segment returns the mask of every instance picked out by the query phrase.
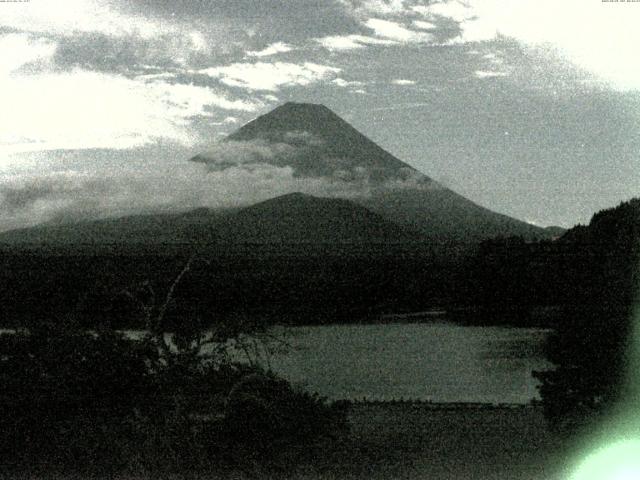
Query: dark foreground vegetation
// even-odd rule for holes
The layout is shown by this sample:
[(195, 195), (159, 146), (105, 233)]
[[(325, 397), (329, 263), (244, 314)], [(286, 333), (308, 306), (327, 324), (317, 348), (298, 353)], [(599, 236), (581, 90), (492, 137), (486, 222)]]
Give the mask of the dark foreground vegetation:
[(588, 226), (571, 229), (561, 240), (575, 252), (570, 277), (564, 289), (571, 294), (573, 302), (567, 304), (548, 346), (548, 358), (558, 366), (554, 371), (538, 373), (538, 378), (542, 381), (541, 392), (547, 416), (558, 433), (571, 436), (590, 428), (608, 416), (622, 403), (629, 403), (634, 409), (639, 407), (631, 387), (637, 380), (636, 362), (638, 335), (634, 308), (640, 294), (640, 198), (624, 203), (615, 208), (597, 213)]
[(195, 329), (176, 330), (172, 347), (165, 343), (164, 329), (151, 326), (149, 335), (136, 342), (111, 329), (88, 331), (70, 320), (34, 326), (28, 330), (0, 335), (0, 462), (2, 473), (10, 478), (50, 478), (56, 475), (155, 477), (175, 473), (182, 475), (211, 473), (247, 478), (285, 477), (298, 465), (338, 447), (347, 434), (346, 409), (342, 404), (330, 404), (318, 396), (296, 390), (288, 383), (254, 365), (233, 363), (221, 347), (204, 356), (200, 350), (206, 342), (224, 343), (253, 332), (228, 325), (205, 338)]

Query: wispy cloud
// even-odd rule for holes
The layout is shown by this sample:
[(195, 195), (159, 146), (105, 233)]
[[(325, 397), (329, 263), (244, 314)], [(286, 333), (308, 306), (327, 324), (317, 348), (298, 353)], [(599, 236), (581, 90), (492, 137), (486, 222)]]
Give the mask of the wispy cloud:
[(113, 8), (110, 2), (95, 0), (65, 0), (64, 4), (43, 0), (29, 0), (28, 5), (18, 2), (10, 2), (2, 4), (2, 15), (0, 15), (0, 26), (28, 32), (36, 32), (61, 35), (69, 35), (81, 32), (98, 32), (113, 35), (128, 35), (135, 34), (146, 38), (159, 35), (163, 35), (175, 29), (174, 25), (140, 15), (127, 15)]
[(144, 171), (125, 167), (113, 172), (90, 172), (68, 170), (55, 172), (36, 172), (12, 176), (0, 175), (0, 230), (24, 227), (51, 221), (75, 221), (86, 219), (102, 218), (144, 213), (181, 211), (204, 206), (214, 208), (244, 205), (293, 191), (326, 192), (330, 187), (325, 180), (299, 179), (294, 177), (291, 169), (262, 163), (235, 166), (219, 171), (207, 170), (204, 165), (187, 162), (178, 168)]
[(348, 81), (342, 78), (337, 78), (332, 81), (332, 83), (339, 87), (343, 88), (354, 87), (360, 87), (366, 84), (363, 83), (365, 82), (355, 81)]
[(392, 84), (400, 86), (407, 86), (414, 85), (417, 83), (413, 80), (405, 79), (395, 79), (391, 81)]
[(235, 63), (230, 65), (199, 70), (199, 73), (218, 79), (225, 85), (256, 91), (278, 91), (281, 87), (304, 86), (335, 78), (337, 74), (341, 72), (340, 68), (308, 62), (299, 64), (283, 62), (270, 63), (266, 62), (258, 62), (254, 63)]
[[(102, 166), (97, 169), (66, 169), (46, 172), (36, 171), (0, 175), (0, 231), (54, 221), (73, 221), (156, 212), (178, 212), (200, 207), (217, 208), (246, 205), (287, 193), (300, 192), (329, 197), (350, 197), (368, 195), (371, 190), (370, 175), (364, 168), (351, 171), (337, 169), (331, 174), (312, 174), (298, 171), (288, 164), (297, 149), (296, 145), (258, 140), (249, 142), (223, 142), (215, 145), (202, 156), (200, 162), (167, 163), (152, 161), (142, 170), (139, 166), (123, 164), (118, 169)], [(406, 171), (389, 180), (388, 188), (420, 188), (420, 180), (414, 171)], [(313, 137), (303, 132), (290, 132), (289, 141), (302, 145), (316, 142)], [(332, 159), (331, 165), (337, 166), (338, 159)]]
[(194, 161), (207, 165), (210, 170), (215, 171), (224, 170), (231, 167), (243, 165), (253, 165), (272, 162), (282, 163), (286, 164), (297, 152), (297, 148), (289, 143), (279, 142), (271, 142), (265, 139), (258, 139), (250, 141), (230, 141), (220, 142), (214, 145), (204, 152), (195, 157)]
[(464, 43), (488, 41), (506, 37), (515, 39), (527, 46), (543, 47), (554, 55), (558, 52), (574, 64), (609, 82), (611, 86), (624, 90), (640, 90), (640, 70), (636, 69), (637, 46), (640, 42), (640, 31), (636, 28), (640, 17), (640, 10), (617, 4), (597, 1), (567, 0), (560, 2), (552, 0), (520, 0), (505, 8), (503, 0), (449, 0), (422, 6), (416, 6), (412, 9), (429, 20), (436, 18), (444, 18), (457, 22), (461, 33), (450, 43)]
[(263, 57), (275, 55), (280, 53), (284, 53), (292, 51), (295, 48), (290, 45), (283, 42), (278, 42), (273, 44), (272, 44), (262, 50), (256, 51), (250, 51), (245, 54), (249, 57)]
[(352, 34), (353, 35), (331, 36), (316, 39), (317, 42), (330, 51), (343, 51), (363, 48), (368, 45), (394, 45), (398, 43), (391, 39), (382, 39), (374, 37), (362, 35)]
[(390, 14), (391, 16), (405, 13), (408, 1), (404, 0), (364, 0), (359, 2), (355, 8), (356, 12), (361, 12), (365, 14), (372, 14), (385, 16)]
[(434, 23), (425, 21), (423, 20), (414, 20), (412, 23), (414, 26), (420, 29), (427, 30), (434, 30), (438, 28)]
[(365, 22), (365, 26), (373, 30), (377, 36), (404, 43), (413, 42), (429, 42), (433, 37), (428, 33), (411, 30), (407, 28), (399, 23), (387, 20), (371, 18)]
[(482, 79), (487, 78), (504, 77), (509, 76), (509, 73), (500, 71), (499, 71), (478, 70), (474, 72), (474, 75), (478, 78)]
[(416, 5), (411, 7), (411, 10), (422, 15), (429, 16), (440, 16), (452, 19), (456, 21), (461, 22), (473, 18), (475, 14), (473, 9), (469, 6), (468, 2), (463, 2), (459, 0), (446, 0), (432, 3), (425, 5)]
[(62, 6), (36, 0), (25, 4), (3, 4), (0, 19), (0, 90), (3, 94), (3, 108), (5, 115), (0, 116), (0, 154), (7, 155), (22, 152), (45, 150), (106, 148), (129, 149), (163, 139), (187, 146), (195, 142), (194, 119), (224, 119), (229, 111), (254, 111), (263, 106), (262, 101), (233, 98), (222, 88), (181, 82), (170, 63), (191, 55), (200, 55), (208, 49), (206, 39), (192, 28), (185, 30), (153, 20), (123, 15), (103, 3), (86, 0), (71, 0)]

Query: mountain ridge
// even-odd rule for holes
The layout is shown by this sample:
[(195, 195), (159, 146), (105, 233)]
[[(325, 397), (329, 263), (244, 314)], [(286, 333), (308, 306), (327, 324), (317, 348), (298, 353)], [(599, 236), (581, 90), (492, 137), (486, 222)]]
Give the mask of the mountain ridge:
[(347, 199), (318, 197), (298, 192), (293, 192), (259, 202), (249, 206), (220, 212), (205, 208), (199, 208), (181, 213), (127, 216), (62, 225), (46, 225), (0, 233), (0, 244), (56, 244), (60, 245), (87, 244), (103, 245), (118, 244), (186, 244), (297, 243), (391, 243), (420, 241), (420, 236)]

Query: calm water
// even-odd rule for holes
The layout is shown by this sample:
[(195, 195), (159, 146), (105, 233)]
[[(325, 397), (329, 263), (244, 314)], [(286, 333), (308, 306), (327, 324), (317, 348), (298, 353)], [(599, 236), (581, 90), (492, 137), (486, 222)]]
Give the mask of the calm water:
[[(280, 352), (263, 355), (262, 362), (297, 385), (332, 399), (418, 399), (447, 402), (526, 403), (538, 396), (532, 371), (548, 369), (551, 365), (544, 358), (542, 346), (548, 330), (495, 327), (473, 327), (444, 323), (387, 323), (370, 325), (339, 325), (300, 327), (278, 327), (273, 330), (274, 336), (287, 342), (289, 346)], [(128, 331), (128, 336), (135, 337), (143, 336), (143, 332)]]
[(531, 376), (532, 371), (551, 367), (542, 354), (542, 345), (548, 332), (544, 330), (494, 327), (472, 327), (447, 324), (394, 323), (370, 325), (336, 325), (313, 327), (280, 328), (278, 332), (292, 345), (288, 352), (271, 355), (270, 362), (273, 370), (299, 385), (333, 399), (356, 399), (364, 397), (372, 399), (429, 399), (436, 402), (452, 402), (527, 403), (533, 398), (538, 398), (536, 387), (537, 383)]

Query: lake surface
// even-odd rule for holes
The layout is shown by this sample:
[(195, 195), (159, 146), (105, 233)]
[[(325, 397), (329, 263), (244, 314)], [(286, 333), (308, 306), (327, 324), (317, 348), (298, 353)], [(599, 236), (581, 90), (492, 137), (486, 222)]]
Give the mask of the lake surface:
[[(527, 328), (489, 327), (472, 327), (443, 322), (414, 323), (398, 322), (397, 323), (290, 327), (277, 327), (272, 330), (273, 336), (286, 342), (288, 346), (268, 355), (262, 348), (262, 363), (298, 386), (331, 399), (366, 399), (375, 400), (415, 399), (439, 402), (525, 403), (539, 397), (536, 387), (538, 383), (531, 375), (531, 371), (550, 369), (552, 365), (544, 358), (543, 345), (550, 330)], [(140, 331), (127, 331), (128, 337), (137, 338), (145, 334)], [(247, 358), (238, 353), (238, 359)]]
[(548, 334), (548, 330), (495, 327), (473, 327), (444, 323), (387, 323), (368, 325), (339, 325), (277, 328), (274, 332), (283, 337), (291, 346), (287, 351), (270, 355), (269, 362), (273, 370), (298, 385), (332, 399), (416, 399), (447, 402), (526, 403), (535, 398), (539, 398), (536, 388), (537, 382), (531, 375), (531, 371), (548, 369), (552, 366), (543, 356), (543, 342)]

